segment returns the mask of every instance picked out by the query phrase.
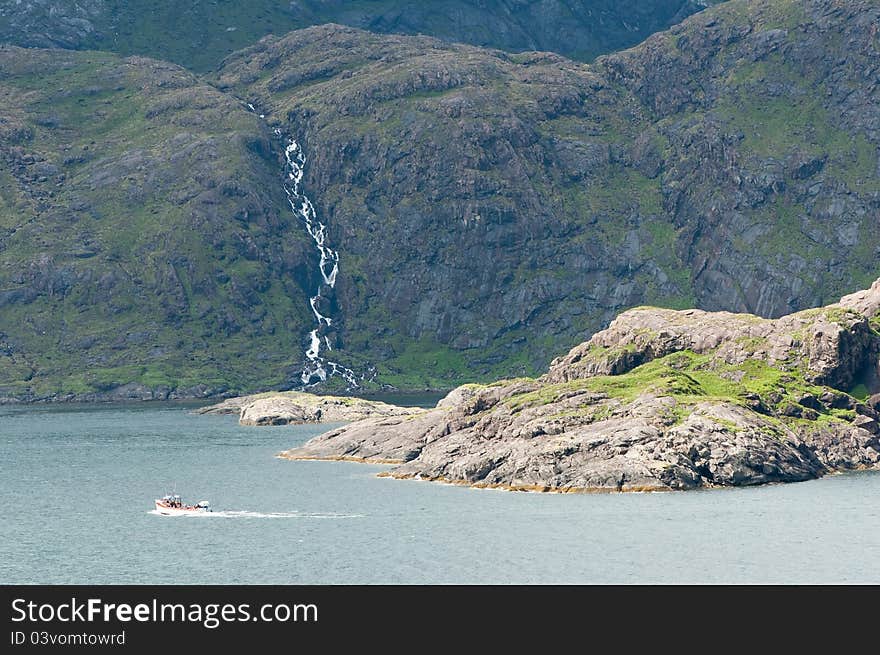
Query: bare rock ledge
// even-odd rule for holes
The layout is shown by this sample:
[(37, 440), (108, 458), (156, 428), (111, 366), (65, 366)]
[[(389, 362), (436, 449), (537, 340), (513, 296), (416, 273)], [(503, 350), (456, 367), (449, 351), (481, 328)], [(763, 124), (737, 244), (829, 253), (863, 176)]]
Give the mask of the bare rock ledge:
[(880, 279), (870, 289), (847, 296), (835, 304), (771, 320), (750, 315), (638, 308), (622, 313), (611, 325), (551, 364), (549, 371), (538, 379), (507, 380), (487, 385), (465, 385), (451, 392), (436, 408), (406, 415), (372, 417), (332, 430), (278, 456), (289, 459), (316, 459), (395, 463), (384, 475), (517, 490), (567, 491), (633, 491), (676, 490), (810, 480), (834, 472), (880, 467)]
[(239, 414), (239, 424), (257, 426), (282, 425), (300, 423), (325, 423), (358, 421), (366, 418), (407, 416), (422, 411), (416, 408), (399, 407), (381, 402), (350, 397), (322, 396), (306, 393), (290, 391), (286, 392), (271, 392), (228, 399), (220, 403), (196, 410), (199, 414)]

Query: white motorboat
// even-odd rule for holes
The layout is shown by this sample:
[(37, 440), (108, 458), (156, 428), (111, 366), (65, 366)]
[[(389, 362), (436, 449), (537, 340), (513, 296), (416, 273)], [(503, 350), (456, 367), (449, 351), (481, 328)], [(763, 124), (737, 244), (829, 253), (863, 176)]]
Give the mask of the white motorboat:
[(168, 516), (191, 515), (197, 515), (206, 513), (212, 511), (208, 501), (200, 501), (193, 505), (184, 504), (179, 494), (169, 494), (155, 500), (156, 509), (160, 514)]

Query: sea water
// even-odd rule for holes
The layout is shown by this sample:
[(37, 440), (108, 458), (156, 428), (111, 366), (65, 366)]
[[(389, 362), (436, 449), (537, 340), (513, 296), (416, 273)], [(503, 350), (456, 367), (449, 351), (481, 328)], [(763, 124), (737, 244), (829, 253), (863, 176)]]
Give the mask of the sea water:
[[(817, 481), (750, 488), (669, 493), (563, 495), (498, 491), (376, 477), (389, 467), (342, 462), (288, 461), (274, 457), (281, 451), (300, 444), (332, 426), (242, 427), (234, 416), (198, 416), (188, 404), (146, 403), (131, 406), (107, 405), (0, 407), (0, 496), (4, 504), (0, 542), (0, 583), (261, 583), (797, 583), (880, 582), (880, 473), (866, 472), (830, 476)], [(206, 516), (165, 517), (154, 513), (154, 499), (174, 490), (190, 502), (209, 499), (216, 511)]]

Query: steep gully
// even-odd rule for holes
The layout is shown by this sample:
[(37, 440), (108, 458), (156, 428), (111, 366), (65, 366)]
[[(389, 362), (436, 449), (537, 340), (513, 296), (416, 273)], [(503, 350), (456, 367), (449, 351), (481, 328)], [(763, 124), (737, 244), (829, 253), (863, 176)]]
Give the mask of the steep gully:
[[(323, 351), (333, 351), (331, 337), (335, 331), (334, 319), (323, 312), (330, 313), (339, 267), (339, 253), (328, 245), (327, 226), (318, 219), (313, 205), (302, 189), (302, 182), (306, 160), (305, 154), (296, 140), (276, 127), (272, 132), (284, 146), (286, 180), (283, 186), (291, 210), (304, 224), (320, 255), (319, 270), (321, 278), (315, 293), (309, 299), (310, 307), (318, 326), (308, 333), (309, 344), (305, 351), (306, 362), (300, 374), (300, 379), (303, 389), (314, 386), (334, 376), (338, 376), (345, 380), (348, 390), (358, 389), (362, 381), (375, 376), (375, 368), (359, 375), (353, 370), (322, 356)], [(244, 103), (249, 110), (265, 120), (265, 114), (259, 112), (252, 103)]]

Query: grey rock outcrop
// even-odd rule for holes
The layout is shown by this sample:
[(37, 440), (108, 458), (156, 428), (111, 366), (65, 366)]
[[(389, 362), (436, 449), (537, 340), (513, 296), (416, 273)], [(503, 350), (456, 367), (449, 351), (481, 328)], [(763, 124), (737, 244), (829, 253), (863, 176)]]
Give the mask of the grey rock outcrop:
[(421, 412), (416, 408), (401, 407), (380, 402), (350, 397), (324, 396), (298, 392), (270, 392), (266, 393), (228, 399), (220, 403), (195, 410), (201, 414), (239, 414), (239, 424), (256, 426), (281, 425), (304, 423), (327, 423), (356, 421), (367, 418), (408, 416)]
[(845, 308), (869, 317), (876, 317), (880, 312), (880, 278), (868, 290), (864, 290), (845, 296), (840, 300), (839, 305)]
[(854, 300), (847, 301), (855, 296), (845, 297), (840, 304), (817, 310), (808, 310), (774, 320), (762, 319), (753, 315), (722, 312), (713, 313), (696, 310), (681, 311), (641, 308), (623, 312), (608, 328), (553, 362), (544, 378), (549, 382), (561, 382), (590, 376), (620, 374), (649, 361), (684, 350), (706, 355), (728, 364), (738, 364), (757, 359), (787, 370), (801, 369), (805, 379), (814, 383), (849, 389), (877, 349), (876, 336), (866, 316), (859, 309), (876, 311), (880, 291), (880, 287)]
[(838, 304), (772, 320), (732, 314), (642, 308), (622, 314), (611, 326), (554, 363), (548, 374), (537, 380), (509, 380), (486, 386), (467, 385), (451, 392), (436, 408), (413, 416), (365, 420), (331, 431), (280, 455), (289, 459), (349, 459), (397, 464), (386, 475), (519, 490), (564, 491), (647, 491), (802, 481), (837, 471), (880, 467), (880, 428), (873, 400), (863, 403), (846, 392), (847, 385), (864, 384), (864, 373), (880, 363), (880, 334), (872, 326), (880, 306), (880, 283), (869, 291), (845, 297)]

